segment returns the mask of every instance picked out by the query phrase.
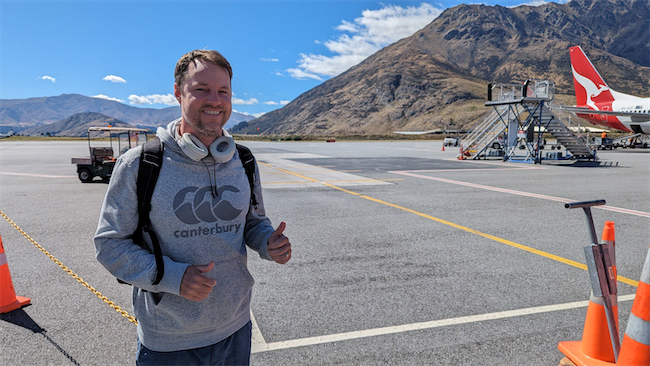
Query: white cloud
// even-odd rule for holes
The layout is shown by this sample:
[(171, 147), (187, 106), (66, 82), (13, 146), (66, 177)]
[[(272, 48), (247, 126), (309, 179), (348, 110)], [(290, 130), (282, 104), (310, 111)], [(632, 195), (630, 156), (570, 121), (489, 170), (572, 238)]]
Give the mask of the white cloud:
[(115, 83), (126, 83), (126, 80), (118, 76), (112, 75), (107, 75), (101, 80), (109, 81)]
[(266, 112), (254, 113), (250, 113), (246, 112), (238, 111), (234, 109), (233, 108), (233, 112), (249, 116), (253, 116), (253, 117), (257, 118), (265, 114), (266, 114)]
[(293, 77), (299, 79), (310, 79), (322, 80), (322, 77), (329, 77), (338, 75), (366, 58), (380, 49), (400, 39), (410, 36), (434, 20), (443, 10), (436, 8), (429, 4), (423, 3), (418, 7), (406, 7), (387, 5), (378, 10), (366, 10), (362, 12), (362, 16), (351, 22), (343, 20), (336, 30), (349, 33), (340, 35), (335, 39), (329, 40), (324, 44), (334, 56), (330, 56), (310, 54), (301, 54), (298, 63), (298, 68), (286, 70)]
[(255, 98), (251, 98), (248, 100), (246, 100), (238, 98), (233, 97), (231, 101), (233, 105), (254, 105), (259, 103), (259, 101)]
[(550, 1), (542, 0), (532, 0), (527, 2), (515, 5), (505, 6), (508, 8), (515, 8), (521, 6), (527, 6), (536, 7), (547, 3)]
[(179, 105), (174, 95), (172, 94), (160, 95), (162, 94), (154, 94), (152, 95), (140, 96), (134, 95), (130, 95), (128, 98), (131, 104), (137, 105), (156, 104), (163, 104), (173, 106)]
[(568, 0), (557, 0), (553, 1), (549, 0), (532, 0), (527, 2), (516, 5), (508, 6), (506, 7), (511, 8), (515, 8), (521, 6), (528, 6), (535, 7), (539, 6), (544, 5), (550, 2), (554, 2), (560, 4), (564, 4), (570, 1)]
[(310, 79), (315, 79), (320, 81), (324, 80), (322, 78), (317, 75), (312, 73), (308, 73), (302, 70), (298, 69), (287, 69), (286, 71), (293, 77), (297, 79), (301, 79), (302, 80), (312, 78)]
[(279, 62), (279, 59), (275, 58), (262, 58), (261, 60), (265, 62)]
[(56, 79), (53, 77), (46, 75), (39, 78), (42, 80), (48, 80), (54, 83), (55, 81), (56, 83)]
[(107, 96), (102, 94), (99, 94), (91, 97), (96, 98), (103, 99), (107, 100), (114, 101), (122, 103), (125, 103), (125, 101), (120, 99)]
[(288, 100), (281, 100), (280, 102), (271, 101), (267, 101), (263, 103), (266, 105), (285, 105), (290, 103), (290, 101)]

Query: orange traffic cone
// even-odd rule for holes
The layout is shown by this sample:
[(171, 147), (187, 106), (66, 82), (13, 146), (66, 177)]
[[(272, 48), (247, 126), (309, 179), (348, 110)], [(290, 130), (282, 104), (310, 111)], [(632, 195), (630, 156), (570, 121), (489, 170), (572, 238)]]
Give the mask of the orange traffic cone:
[(444, 142), (443, 142), (441, 151), (445, 151), (445, 146)]
[(608, 245), (610, 257), (612, 265), (614, 278), (617, 279), (616, 259), (615, 252), (615, 223), (611, 221), (605, 221), (605, 225), (603, 231), (601, 239), (604, 243)]
[[(583, 330), (582, 341), (567, 341), (558, 343), (558, 349), (563, 353), (574, 363), (578, 366), (593, 366), (616, 365), (616, 361), (609, 333), (605, 311), (603, 297), (594, 296), (592, 291), (590, 296), (585, 323)], [(615, 237), (614, 222), (606, 221), (601, 240), (608, 245), (608, 249), (612, 263), (614, 275), (616, 279), (615, 253)], [(618, 332), (618, 305), (615, 300), (612, 305), (616, 326), (616, 332)]]
[[(615, 358), (609, 334), (603, 301), (603, 297), (595, 297), (592, 292), (590, 298), (581, 341), (566, 341), (558, 343), (558, 349), (574, 363), (578, 366), (595, 366), (616, 365)], [(615, 302), (613, 306), (617, 328), (618, 328), (618, 306)]]
[(0, 313), (6, 313), (17, 309), (30, 303), (30, 299), (25, 297), (17, 296), (15, 294), (12, 281), (9, 270), (7, 261), (2, 242), (2, 238), (0, 236)]
[(617, 365), (624, 366), (646, 366), (650, 365), (650, 246), (644, 265), (634, 301), (624, 337), (622, 343)]

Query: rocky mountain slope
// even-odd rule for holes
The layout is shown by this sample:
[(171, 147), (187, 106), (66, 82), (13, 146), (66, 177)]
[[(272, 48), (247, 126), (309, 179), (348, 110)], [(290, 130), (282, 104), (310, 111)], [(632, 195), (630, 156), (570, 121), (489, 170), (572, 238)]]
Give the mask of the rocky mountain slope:
[[(77, 94), (64, 94), (59, 96), (21, 99), (6, 99), (0, 100), (0, 125), (15, 127), (27, 127), (50, 124), (60, 121), (78, 113), (93, 112), (105, 115), (135, 126), (146, 127), (154, 127), (164, 125), (181, 116), (180, 107), (170, 107), (161, 109), (132, 107), (115, 101), (89, 97)], [(253, 119), (254, 117), (233, 112), (229, 121), (227, 127), (233, 126), (239, 122)]]
[(572, 102), (573, 86), (568, 48), (580, 44), (611, 87), (619, 91), (644, 96), (650, 95), (650, 0), (573, 0), (565, 4), (548, 3), (539, 7), (523, 6), (508, 8), (499, 6), (463, 5), (448, 9), (422, 30), (379, 51), (349, 70), (304, 93), (284, 107), (234, 128), (233, 133), (335, 135), (387, 135), (396, 130), (419, 130), (469, 128), (490, 110), (484, 106), (488, 82), (521, 83), (528, 79), (551, 79), (555, 81), (558, 98), (567, 104)]
[(57, 122), (29, 128), (21, 132), (22, 135), (42, 135), (55, 136), (78, 137), (87, 136), (88, 127), (105, 127), (109, 126), (116, 127), (136, 127), (117, 119), (99, 113), (91, 112), (85, 112), (76, 114)]

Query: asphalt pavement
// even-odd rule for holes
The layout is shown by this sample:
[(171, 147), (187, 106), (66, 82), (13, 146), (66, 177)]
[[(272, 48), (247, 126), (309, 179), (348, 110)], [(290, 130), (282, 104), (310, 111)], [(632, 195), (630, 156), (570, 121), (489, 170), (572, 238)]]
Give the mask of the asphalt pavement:
[[(252, 365), (484, 365), (503, 364), (556, 366), (564, 356), (557, 348), (558, 341), (581, 340), (590, 289), (583, 248), (590, 243), (584, 212), (564, 209), (565, 202), (605, 199), (608, 205), (592, 209), (598, 236), (606, 220), (615, 221), (617, 270), (619, 275), (619, 325), (622, 338), (648, 247), (650, 150), (628, 149), (599, 152), (600, 164), (547, 163), (535, 164), (504, 162), (499, 159), (458, 161), (456, 147), (442, 148), (441, 141), (301, 142), (244, 142), (259, 160), (267, 214), (276, 226), (284, 220), (293, 250), (292, 260), (286, 266), (268, 262), (249, 251), (249, 268), (256, 282), (251, 308), (254, 321)], [(16, 295), (30, 297), (31, 305), (0, 316), (0, 365), (133, 365), (137, 327), (111, 307), (109, 301), (131, 314), (130, 287), (119, 284), (96, 260), (92, 241), (107, 184), (101, 182), (82, 184), (69, 158), (88, 155), (87, 142), (32, 142), (0, 141), (0, 212), (0, 231)], [(89, 287), (107, 298), (101, 300)]]

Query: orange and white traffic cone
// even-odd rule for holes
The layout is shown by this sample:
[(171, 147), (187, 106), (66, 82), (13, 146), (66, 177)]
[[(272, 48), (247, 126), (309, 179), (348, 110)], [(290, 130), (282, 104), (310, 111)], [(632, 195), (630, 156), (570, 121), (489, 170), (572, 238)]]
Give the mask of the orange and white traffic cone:
[(445, 151), (445, 146), (444, 142), (443, 142), (441, 151)]
[[(576, 366), (612, 366), (616, 365), (605, 312), (603, 298), (594, 296), (592, 292), (590, 298), (581, 341), (563, 341), (558, 344), (558, 349), (572, 361)], [(618, 306), (615, 302), (613, 306), (617, 328), (618, 328)]]
[(6, 313), (12, 311), (29, 304), (31, 300), (28, 298), (20, 296), (16, 296), (9, 270), (7, 261), (2, 242), (2, 238), (0, 236), (0, 313)]
[[(558, 343), (558, 349), (563, 353), (574, 363), (578, 366), (595, 366), (616, 365), (616, 360), (609, 332), (606, 316), (603, 297), (596, 296), (591, 292), (581, 341), (567, 341)], [(616, 278), (615, 245), (615, 237), (614, 222), (606, 220), (602, 235), (601, 240), (608, 245), (608, 249), (612, 263), (614, 278)], [(616, 332), (618, 332), (618, 305), (615, 300), (612, 305), (616, 326)]]
[(624, 366), (650, 366), (650, 247), (645, 261), (630, 316), (622, 343), (617, 365)]

